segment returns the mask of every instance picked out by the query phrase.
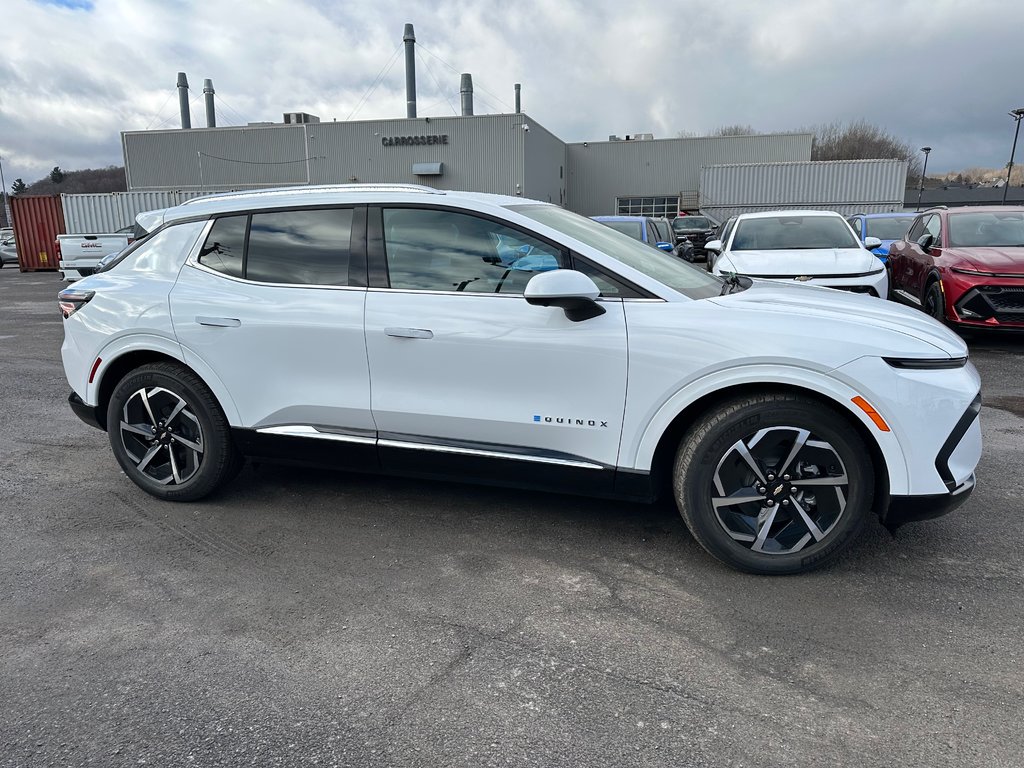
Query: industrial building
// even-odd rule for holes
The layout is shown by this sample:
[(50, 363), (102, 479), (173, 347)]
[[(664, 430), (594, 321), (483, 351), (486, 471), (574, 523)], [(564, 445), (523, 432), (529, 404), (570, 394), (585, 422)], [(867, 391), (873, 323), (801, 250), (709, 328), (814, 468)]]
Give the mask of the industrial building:
[[(414, 35), (411, 23), (405, 26), (407, 114), (405, 118), (335, 122), (304, 113), (283, 113), (282, 123), (257, 123), (239, 127), (216, 127), (212, 81), (204, 81), (207, 127), (191, 129), (187, 78), (183, 72), (177, 77), (182, 129), (123, 132), (122, 141), (129, 191), (187, 193), (280, 186), (372, 182), (420, 183), (438, 188), (497, 193), (557, 203), (584, 215), (621, 214), (668, 216), (698, 209), (702, 172), (711, 167), (734, 166), (767, 169), (778, 163), (810, 164), (812, 133), (656, 139), (644, 133), (601, 141), (566, 143), (520, 109), (520, 86), (516, 84), (514, 113), (475, 115), (471, 75), (461, 75), (461, 116), (419, 117), (416, 110)], [(836, 203), (855, 203), (858, 211), (883, 211), (902, 198), (906, 163), (884, 175), (885, 189), (878, 188), (879, 166), (847, 166), (838, 176), (853, 186), (830, 192), (816, 205), (802, 189), (790, 190), (785, 196), (803, 199), (805, 207), (828, 207)], [(732, 204), (743, 203), (744, 189), (729, 189), (726, 194)], [(796, 183), (821, 174), (792, 173), (782, 177)], [(747, 184), (751, 173), (736, 178)]]

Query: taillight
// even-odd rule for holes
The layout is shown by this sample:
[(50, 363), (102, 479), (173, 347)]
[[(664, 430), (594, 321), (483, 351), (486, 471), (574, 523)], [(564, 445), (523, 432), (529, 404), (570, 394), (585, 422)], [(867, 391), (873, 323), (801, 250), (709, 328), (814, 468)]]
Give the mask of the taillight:
[(59, 239), (54, 241), (55, 254), (58, 261), (62, 259), (61, 247)]
[(95, 292), (90, 290), (82, 290), (71, 287), (60, 291), (58, 295), (58, 304), (64, 318), (66, 319), (79, 310), (94, 297)]

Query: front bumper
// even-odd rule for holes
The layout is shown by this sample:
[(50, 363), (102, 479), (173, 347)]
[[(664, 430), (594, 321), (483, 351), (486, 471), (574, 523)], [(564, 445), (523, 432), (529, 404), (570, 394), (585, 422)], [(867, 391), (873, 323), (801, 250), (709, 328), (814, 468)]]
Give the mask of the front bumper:
[(892, 533), (906, 523), (931, 519), (946, 515), (961, 506), (973, 492), (975, 485), (975, 477), (973, 473), (963, 484), (951, 493), (944, 494), (913, 496), (895, 496), (890, 498), (889, 505), (882, 523)]
[(98, 429), (105, 430), (98, 407), (88, 405), (81, 399), (77, 393), (73, 392), (68, 397), (69, 405), (73, 412), (85, 423)]

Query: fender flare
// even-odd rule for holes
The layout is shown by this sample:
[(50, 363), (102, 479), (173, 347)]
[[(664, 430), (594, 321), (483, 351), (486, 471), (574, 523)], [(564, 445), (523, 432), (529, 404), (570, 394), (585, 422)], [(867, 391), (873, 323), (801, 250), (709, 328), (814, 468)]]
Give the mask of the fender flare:
[(841, 410), (858, 421), (875, 442), (885, 463), (889, 477), (890, 494), (907, 494), (909, 486), (909, 472), (904, 452), (894, 432), (880, 432), (867, 415), (851, 402), (860, 393), (841, 381), (823, 372), (783, 365), (762, 365), (735, 367), (713, 372), (686, 384), (667, 399), (648, 421), (632, 444), (623, 443), (619, 464), (642, 472), (651, 471), (656, 451), (662, 437), (677, 417), (700, 399), (710, 395), (725, 393), (731, 388), (748, 385), (767, 387), (774, 385), (811, 391), (829, 400)]
[(126, 355), (136, 352), (157, 353), (174, 359), (193, 370), (211, 390), (224, 412), (229, 424), (236, 427), (240, 422), (237, 409), (226, 387), (213, 370), (194, 353), (190, 354), (174, 339), (151, 333), (123, 335), (110, 341), (100, 349), (97, 355), (102, 361), (96, 372), (92, 382), (87, 384), (85, 401), (91, 404), (98, 404), (100, 389), (104, 376), (115, 363)]

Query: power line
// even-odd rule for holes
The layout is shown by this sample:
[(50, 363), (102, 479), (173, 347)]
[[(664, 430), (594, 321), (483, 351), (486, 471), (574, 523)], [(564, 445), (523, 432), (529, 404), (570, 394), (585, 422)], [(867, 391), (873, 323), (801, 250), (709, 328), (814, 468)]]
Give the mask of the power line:
[(234, 114), (235, 114), (239, 121), (243, 123), (248, 122), (246, 118), (229, 104), (220, 96), (218, 100)]
[[(460, 74), (460, 71), (454, 67), (442, 58), (428, 49), (424, 45), (418, 43), (417, 48), (421, 49), (438, 60), (456, 74)], [(502, 99), (481, 86), (475, 84), (474, 88), (489, 94), (501, 105), (507, 108), (509, 112), (513, 111), (509, 104), (503, 101)]]
[(403, 44), (399, 44), (385, 65), (378, 74), (367, 91), (358, 102), (356, 106), (346, 119), (346, 122), (352, 118), (369, 98), (389, 71), (397, 59), (398, 55), (402, 48)]
[(428, 73), (435, 83), (440, 93), (448, 104), (454, 114), (458, 114), (444, 89), (441, 86), (437, 78), (434, 74), (426, 60), (421, 57), (419, 57)]
[(167, 105), (174, 94), (172, 90), (168, 95), (163, 104), (155, 114), (146, 128), (147, 131), (159, 117)]
[(240, 164), (261, 166), (274, 165), (281, 165), (301, 163), (305, 163), (311, 160), (322, 159), (326, 159), (326, 156), (312, 156), (308, 158), (303, 158), (295, 160), (283, 161), (250, 161), (238, 159), (224, 158), (199, 151), (197, 154), (202, 157)]

